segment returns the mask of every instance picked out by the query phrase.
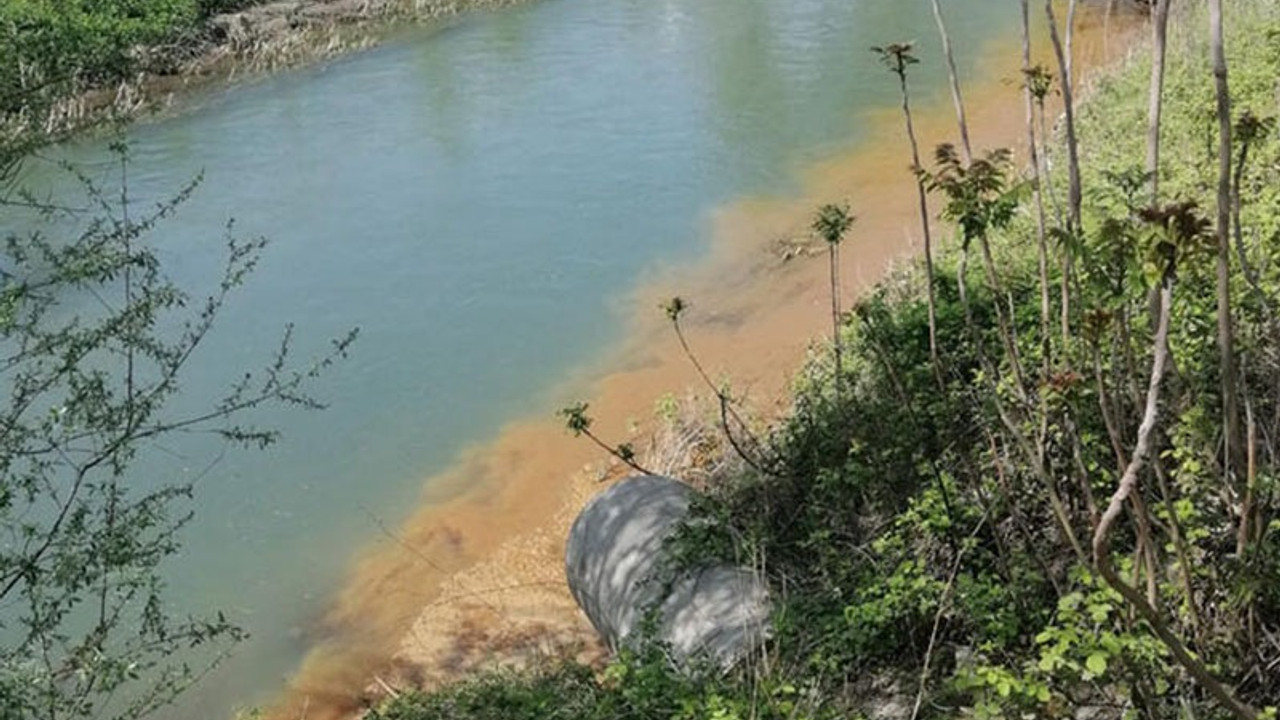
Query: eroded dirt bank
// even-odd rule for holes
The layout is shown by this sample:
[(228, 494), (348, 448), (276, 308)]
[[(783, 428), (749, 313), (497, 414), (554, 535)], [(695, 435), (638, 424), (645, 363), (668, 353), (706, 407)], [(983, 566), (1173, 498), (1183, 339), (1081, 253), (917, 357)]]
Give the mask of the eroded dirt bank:
[[(548, 406), (546, 415), (512, 423), (492, 443), (471, 449), (449, 473), (429, 480), (420, 510), (355, 561), (345, 585), (317, 631), (321, 638), (268, 716), (279, 719), (334, 720), (350, 716), (396, 687), (434, 684), (496, 661), (518, 661), (550, 652), (572, 651), (589, 660), (602, 653), (564, 585), (562, 553), (568, 526), (586, 500), (601, 489), (600, 478), (621, 476), (591, 444), (566, 434)], [(859, 218), (844, 246), (845, 295), (853, 295), (883, 277), (888, 267), (919, 252), (920, 237), (908, 151), (896, 108), (873, 112), (868, 139), (852, 150), (804, 171), (804, 192), (787, 199), (745, 199), (715, 213), (712, 255), (697, 267), (670, 270), (646, 283), (630, 299), (629, 340), (601, 366), (567, 382), (561, 396), (589, 398), (596, 431), (610, 439), (643, 438), (653, 427), (655, 401), (696, 386), (696, 378), (657, 304), (676, 293), (693, 303), (685, 330), (710, 374), (728, 374), (738, 392), (747, 391), (755, 414), (768, 416), (785, 407), (787, 384), (815, 338), (822, 338), (829, 323), (825, 260), (807, 230), (813, 208), (823, 202), (848, 201)], [(985, 51), (985, 77), (966, 86), (966, 97), (975, 148), (1012, 147), (1025, 160), (1019, 41), (1014, 37)], [(1136, 31), (1132, 17), (1104, 21), (1101, 15), (1082, 13), (1077, 38), (1078, 68), (1097, 68), (1124, 53)], [(918, 98), (918, 129), (923, 149), (954, 138), (949, 97)]]
[(136, 74), (118, 85), (88, 88), (56, 104), (45, 123), (49, 129), (68, 133), (91, 128), (98, 122), (108, 118), (132, 119), (169, 110), (197, 90), (323, 60), (376, 45), (389, 31), (409, 23), (443, 23), (463, 13), (518, 5), (532, 0), (276, 0), (212, 16), (162, 44), (135, 49), (139, 64)]
[(250, 6), (238, 11), (216, 15), (207, 22), (207, 40), (210, 44), (209, 52), (253, 53), (255, 49), (288, 41), (291, 36), (309, 31), (326, 30), (345, 25), (398, 18), (430, 20), (456, 15), (469, 10), (499, 7), (515, 4), (523, 0), (277, 0), (263, 4)]

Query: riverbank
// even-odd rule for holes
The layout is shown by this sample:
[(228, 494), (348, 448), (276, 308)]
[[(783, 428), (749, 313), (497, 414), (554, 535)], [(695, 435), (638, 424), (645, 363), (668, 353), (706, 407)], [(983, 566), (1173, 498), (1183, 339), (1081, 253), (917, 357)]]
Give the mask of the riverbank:
[(325, 58), (367, 46), (395, 22), (436, 22), (470, 11), (499, 8), (518, 4), (528, 0), (276, 0), (253, 5), (234, 12), (217, 14), (207, 20), (202, 35), (206, 43), (190, 62), (179, 68), (178, 75), (190, 77), (268, 71)]
[[(165, 112), (189, 94), (215, 86), (318, 62), (374, 46), (391, 32), (407, 24), (445, 23), (459, 15), (521, 4), (529, 0), (265, 0), (234, 11), (203, 16), (191, 26), (178, 26), (159, 38), (121, 51), (129, 69), (124, 79), (93, 83), (73, 82), (70, 90), (41, 109), (40, 131), (56, 138), (80, 132), (108, 119), (129, 120)], [(8, 133), (30, 134), (29, 119), (18, 120), (25, 112), (6, 117)], [(110, 78), (117, 77), (119, 68), (80, 68)]]
[[(579, 646), (587, 659), (595, 653), (592, 636), (563, 587), (561, 549), (566, 527), (586, 499), (599, 490), (600, 476), (618, 476), (587, 443), (571, 438), (552, 420), (534, 419), (510, 425), (495, 443), (471, 450), (457, 468), (431, 482), (421, 510), (358, 563), (323, 625), (324, 640), (310, 654), (273, 717), (341, 718), (396, 688), (440, 683), (500, 658), (537, 656)], [(873, 133), (856, 150), (805, 171), (804, 190), (793, 198), (746, 200), (716, 214), (712, 257), (698, 268), (662, 272), (631, 300), (630, 340), (604, 366), (569, 383), (563, 396), (589, 396), (596, 429), (609, 439), (646, 438), (655, 426), (653, 405), (666, 394), (695, 384), (695, 377), (657, 307), (661, 299), (678, 293), (694, 303), (686, 329), (698, 354), (713, 374), (728, 373), (748, 394), (756, 414), (768, 418), (784, 405), (791, 376), (810, 344), (826, 328), (825, 264), (809, 259), (808, 220), (815, 204), (849, 198), (860, 217), (846, 246), (847, 294), (870, 286), (897, 261), (919, 250), (912, 177), (905, 171), (906, 149), (895, 110), (882, 110), (875, 118)], [(1023, 122), (1016, 43), (1010, 42), (988, 49), (987, 76), (967, 89), (976, 143), (981, 147), (1020, 146)], [(1077, 46), (1082, 66), (1104, 66), (1107, 46), (1118, 56), (1127, 43), (1106, 38), (1100, 17), (1085, 16)], [(926, 146), (950, 139), (952, 126), (947, 99), (937, 96), (922, 109), (920, 133)]]

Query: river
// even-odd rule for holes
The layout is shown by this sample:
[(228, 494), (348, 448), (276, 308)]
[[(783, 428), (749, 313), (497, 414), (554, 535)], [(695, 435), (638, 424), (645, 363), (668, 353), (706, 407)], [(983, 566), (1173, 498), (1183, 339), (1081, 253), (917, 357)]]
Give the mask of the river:
[[(223, 249), (223, 227), (233, 217), (237, 233), (271, 240), (259, 269), (232, 301), (187, 379), (182, 403), (215, 397), (240, 370), (267, 362), (285, 324), (295, 322), (300, 355), (323, 350), (326, 340), (358, 325), (362, 332), (351, 356), (313, 388), (330, 406), (325, 412), (273, 411), (256, 418), (283, 431), (282, 442), (265, 452), (231, 452), (193, 438), (155, 449), (140, 467), (153, 478), (201, 478), (182, 556), (169, 567), (175, 608), (224, 611), (253, 634), (167, 717), (204, 720), (270, 701), (320, 639), (333, 640), (322, 629), (359, 553), (408, 520), (423, 502), (443, 503), (470, 488), (458, 467), (520, 417), (548, 418), (566, 393), (586, 391), (615, 360), (646, 289), (712, 260), (725, 209), (742, 201), (780, 202), (803, 195), (806, 178), (823, 159), (853, 153), (898, 101), (896, 84), (868, 48), (912, 38), (921, 44), (911, 83), (939, 114), (943, 77), (927, 0), (545, 0), (516, 8), (472, 14), (446, 25), (398, 30), (371, 51), (181, 99), (175, 113), (131, 127), (131, 192), (139, 201), (163, 197), (200, 172), (204, 181), (191, 201), (154, 235), (171, 274), (187, 287), (208, 287)], [(949, 18), (964, 72), (970, 72), (993, 40), (1012, 41), (1017, 23), (1012, 0), (963, 0)], [(102, 178), (113, 172), (105, 140), (89, 140), (63, 151)], [(905, 174), (905, 146), (896, 145), (878, 170)], [(645, 387), (646, 404), (680, 387)], [(725, 294), (756, 292), (740, 277)], [(886, 241), (898, 253), (908, 246), (900, 233)], [(786, 363), (800, 359), (791, 338)]]

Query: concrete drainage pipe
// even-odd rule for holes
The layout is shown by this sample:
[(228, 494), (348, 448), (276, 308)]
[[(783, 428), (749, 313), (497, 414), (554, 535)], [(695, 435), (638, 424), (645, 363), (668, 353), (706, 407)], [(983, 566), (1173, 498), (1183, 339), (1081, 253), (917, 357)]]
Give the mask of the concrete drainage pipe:
[(616, 651), (636, 630), (650, 608), (658, 608), (658, 639), (669, 645), (677, 660), (707, 659), (727, 669), (753, 649), (768, 635), (769, 603), (764, 582), (746, 569), (723, 565), (709, 565), (685, 573), (666, 586), (656, 577), (662, 557), (663, 543), (688, 512), (692, 489), (675, 479), (655, 476), (636, 476), (618, 482), (592, 500), (573, 523), (566, 549), (566, 574), (574, 598), (609, 646)]

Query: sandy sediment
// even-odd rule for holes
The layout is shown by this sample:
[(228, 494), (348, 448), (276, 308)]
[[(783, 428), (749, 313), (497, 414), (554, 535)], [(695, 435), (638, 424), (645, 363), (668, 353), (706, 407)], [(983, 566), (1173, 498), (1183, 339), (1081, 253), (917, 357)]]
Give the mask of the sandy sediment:
[[(563, 575), (563, 543), (574, 516), (606, 479), (624, 475), (588, 443), (565, 434), (549, 407), (545, 417), (514, 422), (492, 443), (470, 450), (452, 471), (431, 480), (419, 511), (358, 558), (322, 625), (323, 640), (314, 647), (270, 714), (272, 718), (327, 720), (348, 717), (395, 688), (438, 684), (474, 669), (568, 652), (590, 661), (604, 654), (570, 596)], [(716, 212), (711, 256), (697, 267), (665, 270), (634, 293), (629, 340), (599, 367), (567, 382), (561, 396), (589, 398), (596, 432), (609, 439), (645, 438), (654, 426), (655, 401), (696, 386), (697, 379), (657, 305), (675, 293), (692, 302), (685, 333), (710, 374), (730, 376), (738, 393), (746, 392), (754, 414), (768, 418), (785, 408), (790, 379), (812, 344), (829, 326), (825, 255), (807, 232), (813, 208), (824, 202), (848, 201), (859, 218), (843, 247), (845, 294), (853, 295), (880, 279), (893, 264), (916, 255), (921, 245), (914, 181), (908, 170), (909, 153), (896, 108), (871, 112), (869, 138), (851, 150), (805, 171), (803, 192), (786, 199), (746, 199)], [(985, 78), (966, 87), (966, 97), (975, 148), (1013, 147), (1020, 163), (1026, 160), (1019, 40), (1012, 38), (987, 49)], [(1117, 18), (1104, 36), (1102, 17), (1084, 14), (1077, 37), (1078, 68), (1097, 68), (1129, 47), (1134, 25)], [(952, 140), (955, 134), (948, 97), (917, 98), (921, 148)]]

